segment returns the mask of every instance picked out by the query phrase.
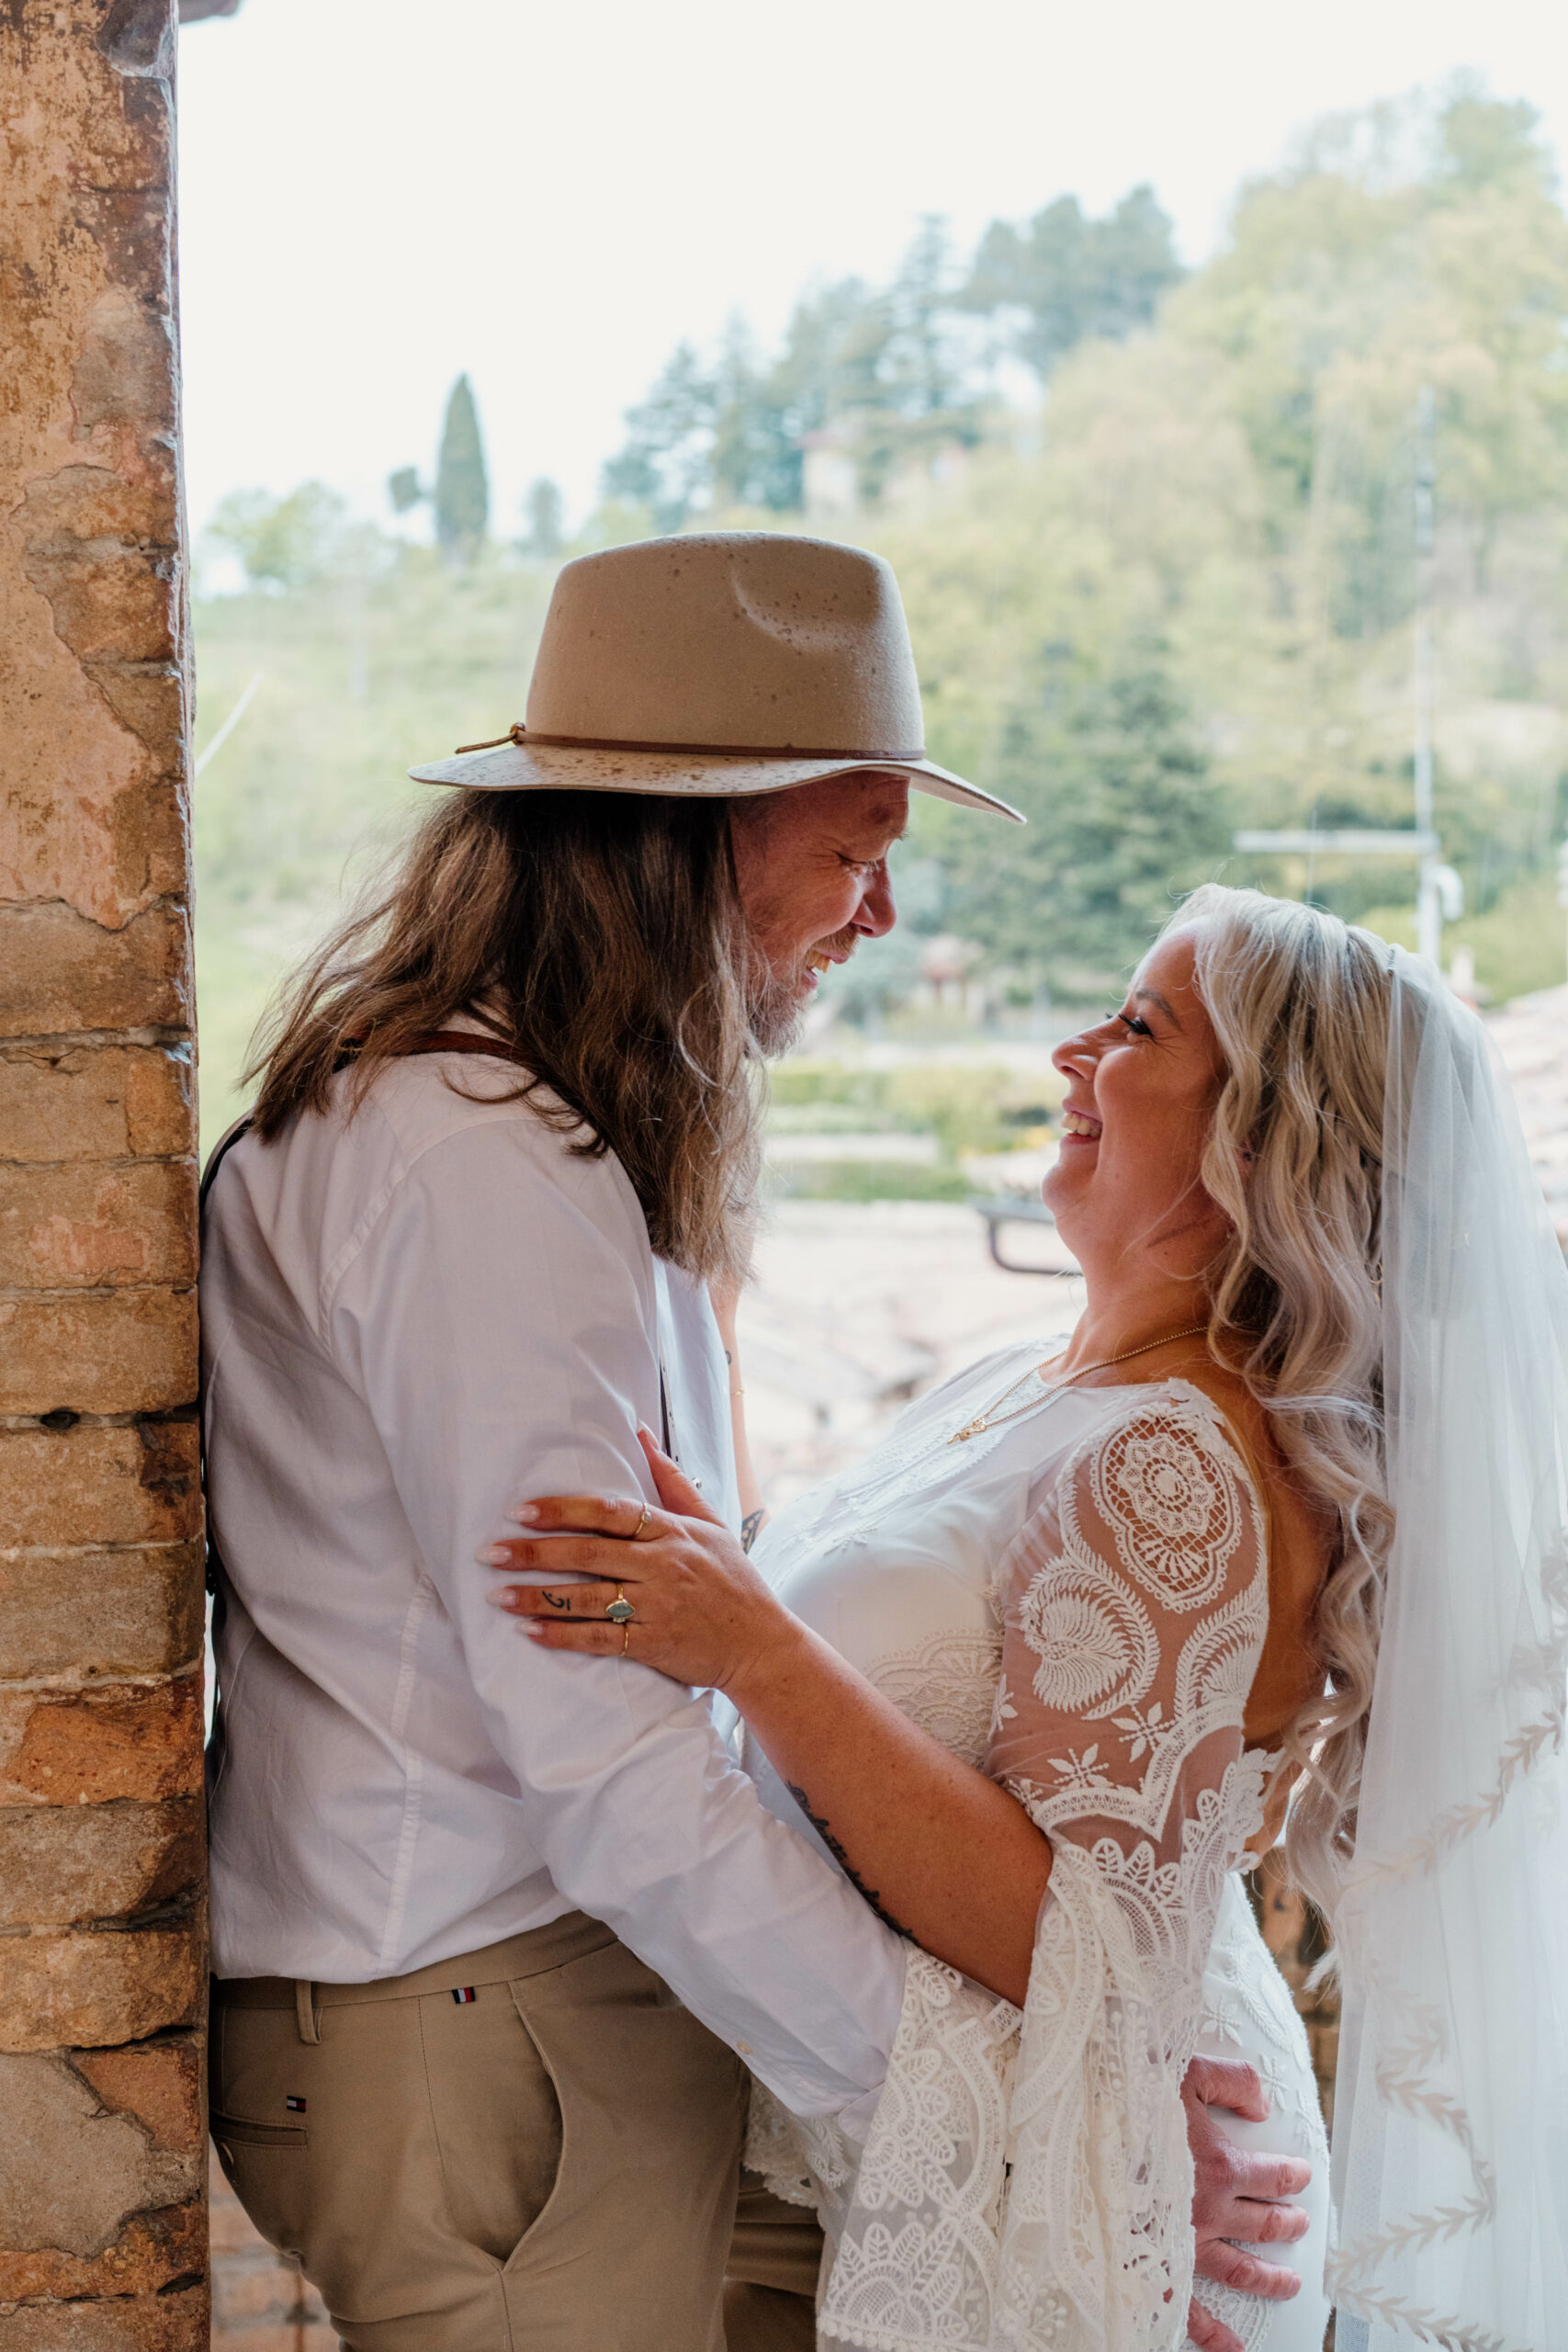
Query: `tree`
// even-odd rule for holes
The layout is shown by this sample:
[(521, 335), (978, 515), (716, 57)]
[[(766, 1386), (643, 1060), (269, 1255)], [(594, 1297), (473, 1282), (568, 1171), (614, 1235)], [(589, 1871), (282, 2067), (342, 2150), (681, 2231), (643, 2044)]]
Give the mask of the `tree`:
[(484, 540), (489, 516), (488, 481), (477, 410), (467, 373), (457, 378), (448, 399), (437, 466), (434, 497), (436, 539), (450, 561), (471, 562)]
[(962, 308), (984, 314), (1021, 313), (1011, 345), (1043, 382), (1066, 353), (1090, 337), (1120, 341), (1152, 322), (1161, 297), (1183, 277), (1173, 247), (1172, 224), (1146, 184), (1133, 189), (1103, 220), (1087, 220), (1076, 197), (1062, 197), (1022, 225), (994, 221), (982, 238), (967, 281), (954, 299)]
[(603, 478), (605, 495), (649, 510), (657, 530), (679, 531), (695, 504), (701, 503), (711, 481), (710, 460), (716, 409), (716, 386), (692, 345), (683, 342), (678, 346), (645, 400), (626, 413), (629, 435), (623, 450), (605, 466)]
[(551, 480), (540, 477), (530, 487), (524, 501), (527, 527), (525, 545), (528, 553), (546, 560), (552, 560), (560, 553), (563, 542), (563, 503), (559, 487)]
[(333, 574), (347, 558), (353, 536), (345, 501), (321, 482), (310, 480), (281, 499), (259, 489), (234, 491), (220, 503), (208, 527), (209, 537), (239, 556), (250, 583), (277, 594), (310, 587)]
[(1213, 874), (1228, 851), (1230, 819), (1160, 644), (1146, 640), (1122, 646), (1101, 672), (1077, 668), (1068, 647), (1050, 644), (1035, 659), (1033, 693), (1008, 714), (984, 782), (1021, 808), (1030, 821), (1026, 832), (1006, 835), (998, 823), (946, 829), (947, 919), (998, 964), (1071, 999), (1122, 973), (1141, 956), (1183, 892)]

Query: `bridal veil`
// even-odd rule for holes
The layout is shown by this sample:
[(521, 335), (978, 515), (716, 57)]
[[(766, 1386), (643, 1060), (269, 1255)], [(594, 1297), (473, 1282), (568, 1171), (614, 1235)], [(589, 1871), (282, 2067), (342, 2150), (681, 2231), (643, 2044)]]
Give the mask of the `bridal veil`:
[(1384, 1137), (1382, 1280), (1388, 1470), (1396, 1519), (1352, 1862), (1336, 1919), (1345, 1993), (1334, 2133), (1337, 2352), (1392, 2352), (1419, 2341), (1465, 2352), (1543, 2352), (1568, 2346), (1568, 1764), (1562, 1742), (1568, 1672), (1568, 1275), (1529, 1161), (1517, 1112), (1484, 1029), (1427, 964), (1394, 950)]

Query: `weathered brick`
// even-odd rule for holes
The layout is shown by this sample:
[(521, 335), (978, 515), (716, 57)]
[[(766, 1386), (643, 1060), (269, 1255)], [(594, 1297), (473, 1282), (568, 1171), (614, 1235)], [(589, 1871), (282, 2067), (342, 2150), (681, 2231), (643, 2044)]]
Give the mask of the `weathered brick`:
[(189, 1796), (150, 1806), (124, 1800), (96, 1805), (0, 1808), (0, 1927), (81, 1925), (145, 1911), (188, 1890), (200, 1878), (203, 1858), (204, 1809), (200, 1798)]
[(20, 2304), (0, 2315), (0, 2352), (209, 2352), (210, 2322), (209, 2298), (204, 2283), (148, 2295)]
[(9, 1546), (154, 1543), (178, 1540), (199, 1532), (199, 1430), (192, 1419), (145, 1419), (130, 1427), (84, 1424), (63, 1430), (21, 1429), (0, 1431), (0, 1541)]
[(62, 1046), (0, 1051), (0, 1160), (44, 1162), (190, 1154), (197, 1145), (194, 1069), (189, 1052), (156, 1046)]
[(0, 1806), (45, 1804), (70, 1806), (123, 1799), (152, 1803), (199, 1793), (202, 1786), (202, 1676), (195, 1671), (175, 1680), (140, 1688), (117, 1685), (62, 1697), (0, 1688)]
[(29, 581), (49, 600), (60, 637), (85, 661), (156, 662), (168, 658), (175, 637), (177, 588), (173, 563), (166, 555), (162, 564), (135, 547), (32, 544), (24, 566)]
[(60, 2057), (0, 2055), (0, 2104), (6, 2120), (0, 2140), (0, 2245), (9, 2256), (52, 2252), (92, 2261), (107, 2254), (133, 2217), (188, 2202), (200, 2188), (198, 2151), (157, 2151), (131, 2119), (104, 2109), (91, 2087)]
[(200, 1656), (203, 1630), (203, 1546), (194, 1543), (157, 1549), (17, 1555), (0, 1558), (0, 1679), (19, 1679), (63, 1674), (139, 1676), (175, 1673)]
[(189, 1026), (194, 1012), (188, 924), (183, 910), (163, 905), (149, 907), (113, 931), (61, 903), (0, 908), (0, 1036), (49, 1035), (77, 1031), (151, 1026)]
[(193, 2038), (186, 2038), (130, 2049), (75, 2053), (73, 2063), (106, 2109), (129, 2115), (146, 2128), (155, 2147), (175, 2153), (206, 2154), (203, 2050)]
[(136, 1155), (194, 1154), (197, 1141), (197, 1108), (195, 1062), (188, 1047), (127, 1047), (126, 1052), (126, 1113), (130, 1150)]
[(101, 2047), (136, 2041), (193, 2020), (204, 1990), (202, 1930), (195, 1921), (179, 1927), (97, 1932), (69, 1931), (0, 1938), (0, 2049), (26, 2053), (66, 2047)]
[(29, 2252), (0, 2252), (0, 2303), (33, 2297), (155, 2296), (175, 2281), (187, 2281), (206, 2266), (207, 2239), (200, 2197), (131, 2218), (109, 2247), (96, 2256), (85, 2257), (49, 2248)]
[(59, 1296), (14, 1295), (0, 1299), (0, 1413), (39, 1416), (62, 1408), (94, 1414), (169, 1411), (193, 1402), (199, 1379), (196, 1293), (152, 1289)]
[(0, 1287), (53, 1289), (191, 1283), (196, 1274), (196, 1241), (192, 1206), (196, 1193), (195, 1161), (132, 1160), (108, 1168), (90, 1162), (51, 1168), (0, 1166)]

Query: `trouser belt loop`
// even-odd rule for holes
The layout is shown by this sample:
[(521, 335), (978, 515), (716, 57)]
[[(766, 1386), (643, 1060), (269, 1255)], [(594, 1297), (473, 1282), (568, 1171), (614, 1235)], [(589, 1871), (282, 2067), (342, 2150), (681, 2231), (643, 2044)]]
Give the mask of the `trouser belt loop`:
[(313, 1980), (295, 1980), (296, 2017), (300, 2041), (308, 2044), (319, 2044), (321, 2039), (317, 2014), (313, 2003)]

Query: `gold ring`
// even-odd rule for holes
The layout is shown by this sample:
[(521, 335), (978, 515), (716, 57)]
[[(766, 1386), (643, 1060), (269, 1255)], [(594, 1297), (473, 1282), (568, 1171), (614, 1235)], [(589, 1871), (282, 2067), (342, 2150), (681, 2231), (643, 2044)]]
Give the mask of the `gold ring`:
[(604, 1610), (604, 1616), (615, 1623), (629, 1626), (636, 1614), (634, 1604), (626, 1598), (623, 1585), (617, 1584), (616, 1597)]
[(645, 1530), (650, 1521), (652, 1516), (650, 1508), (645, 1503), (642, 1508), (640, 1519), (629, 1540), (635, 1543), (641, 1540)]
[(623, 1644), (621, 1655), (624, 1658), (629, 1655), (630, 1622), (626, 1621), (623, 1625)]

